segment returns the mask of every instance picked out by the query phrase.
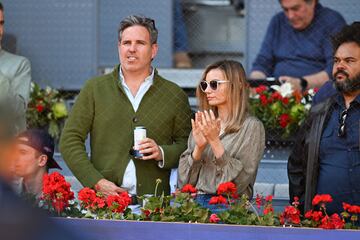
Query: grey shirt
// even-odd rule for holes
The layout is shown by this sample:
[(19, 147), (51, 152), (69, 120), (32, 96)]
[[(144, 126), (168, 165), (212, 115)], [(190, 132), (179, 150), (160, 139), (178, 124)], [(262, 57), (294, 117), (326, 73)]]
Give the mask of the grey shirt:
[(220, 135), (220, 139), (225, 149), (223, 156), (217, 159), (214, 155), (209, 145), (205, 148), (200, 161), (195, 161), (192, 157), (192, 153), (195, 146), (195, 143), (191, 132), (188, 142), (188, 148), (180, 157), (178, 172), (178, 185), (180, 188), (189, 183), (196, 187), (199, 193), (216, 194), (217, 187), (221, 183), (231, 181), (235, 183), (238, 189), (239, 194), (246, 194), (251, 198), (253, 193), (253, 187), (255, 180), (259, 163), (262, 158), (265, 146), (265, 131), (262, 123), (255, 117), (249, 116), (244, 121), (239, 131), (228, 134), (224, 133)]

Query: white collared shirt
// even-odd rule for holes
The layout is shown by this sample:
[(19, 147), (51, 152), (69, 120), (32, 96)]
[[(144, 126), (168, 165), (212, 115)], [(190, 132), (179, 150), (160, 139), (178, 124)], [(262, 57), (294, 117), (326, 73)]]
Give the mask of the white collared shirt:
[[(144, 82), (140, 86), (135, 96), (133, 96), (130, 90), (125, 81), (124, 76), (122, 73), (121, 67), (120, 65), (119, 75), (119, 79), (124, 91), (132, 105), (135, 112), (136, 112), (140, 104), (143, 97), (149, 89), (153, 83), (154, 79), (154, 68), (152, 68), (150, 75), (144, 79)], [(123, 178), (121, 187), (127, 189), (129, 194), (136, 194), (137, 192), (136, 187), (137, 183), (136, 170), (135, 165), (132, 159), (130, 159), (125, 171)], [(159, 146), (163, 156), (163, 160), (158, 162), (158, 166), (163, 169), (164, 163), (164, 154), (163, 149)]]

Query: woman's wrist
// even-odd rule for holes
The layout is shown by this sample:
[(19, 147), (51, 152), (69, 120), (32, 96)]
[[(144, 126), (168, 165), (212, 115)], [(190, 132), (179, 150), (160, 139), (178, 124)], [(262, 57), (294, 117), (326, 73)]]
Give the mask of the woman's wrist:
[(194, 151), (193, 149), (192, 156), (193, 160), (198, 161), (202, 158), (201, 157), (203, 151), (205, 147), (201, 147), (203, 148), (196, 146), (195, 145)]
[(219, 158), (224, 154), (225, 150), (223, 145), (221, 141), (219, 140), (221, 139), (217, 139), (208, 143), (210, 144), (210, 145), (214, 155), (217, 158)]

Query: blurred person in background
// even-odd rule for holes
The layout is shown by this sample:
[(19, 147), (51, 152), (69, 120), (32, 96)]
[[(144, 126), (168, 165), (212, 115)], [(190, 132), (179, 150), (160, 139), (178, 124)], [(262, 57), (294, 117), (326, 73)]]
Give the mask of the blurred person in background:
[(261, 79), (268, 77), (273, 77), (277, 78), (282, 82), (290, 82), (295, 89), (304, 90), (311, 88), (320, 87), (330, 79), (333, 61), (332, 62), (333, 55), (330, 37), (341, 30), (346, 23), (344, 19), (338, 12), (323, 6), (316, 0), (278, 0), (283, 10), (272, 18), (268, 28), (260, 50), (253, 64), (250, 78)]
[(20, 181), (16, 182), (16, 192), (20, 195), (30, 195), (38, 199), (40, 198), (42, 194), (43, 178), (50, 168), (62, 169), (53, 158), (54, 152), (54, 140), (48, 133), (48, 132), (42, 129), (30, 129), (21, 133), (15, 138), (14, 149), (15, 152), (14, 173), (17, 177), (20, 177)]
[(17, 132), (25, 130), (26, 126), (26, 122), (25, 113), (29, 99), (30, 91), (31, 73), (31, 69), (29, 60), (24, 57), (13, 54), (6, 51), (2, 48), (1, 43), (4, 33), (5, 18), (4, 13), (4, 7), (0, 1), (0, 101), (3, 94), (14, 95), (14, 98), (18, 98), (17, 101), (19, 106), (17, 111), (22, 117), (16, 122), (17, 126)]
[(0, 103), (0, 213), (0, 238), (8, 240), (18, 240), (22, 239), (37, 240), (45, 240), (49, 239), (58, 240), (84, 239), (80, 233), (76, 233), (76, 235), (64, 227), (54, 222), (55, 221), (47, 217), (43, 211), (32, 207), (26, 202), (15, 194), (10, 186), (13, 172), (10, 166), (13, 166), (15, 158), (14, 147), (14, 139), (16, 132), (15, 127), (13, 123), (17, 113), (13, 106), (2, 100)]
[(184, 17), (183, 14), (183, 10), (181, 0), (174, 0), (174, 55), (174, 63), (176, 68), (190, 68), (192, 67), (192, 63), (191, 58), (190, 58), (188, 53), (189, 49), (188, 42), (188, 35)]
[(200, 110), (195, 115), (195, 120), (191, 120), (192, 124), (192, 131), (189, 138), (187, 150), (181, 155), (178, 170), (178, 184), (181, 189), (186, 184), (192, 184), (198, 191), (196, 201), (203, 206), (215, 211), (214, 205), (208, 205), (210, 198), (216, 194), (219, 184), (231, 181), (236, 185), (239, 194), (247, 194), (250, 199), (253, 194), (253, 188), (258, 168), (265, 146), (265, 132), (262, 122), (250, 114), (248, 99), (249, 86), (246, 81), (245, 72), (242, 65), (238, 62), (230, 60), (223, 60), (210, 65), (205, 70), (197, 89), (197, 95)]
[[(190, 123), (191, 112), (187, 95), (179, 86), (161, 77), (152, 65), (152, 60), (156, 57), (158, 49), (157, 38), (158, 34), (154, 20), (143, 16), (131, 15), (122, 20), (118, 32), (118, 50), (120, 65), (116, 65), (112, 73), (89, 80), (82, 89), (65, 124), (60, 141), (60, 150), (66, 163), (74, 174), (85, 187), (92, 187), (106, 195), (115, 195), (121, 192), (127, 191), (134, 196), (153, 193), (157, 179), (161, 179), (163, 183), (159, 187), (159, 192), (170, 193), (169, 178), (171, 169), (177, 166), (180, 154), (186, 149), (186, 142), (191, 128)], [(143, 156), (137, 159), (133, 154), (134, 138), (134, 128), (143, 125), (146, 129), (147, 137), (139, 143), (138, 149)], [(90, 132), (91, 155), (89, 160), (85, 147), (85, 140)]]
[(343, 28), (343, 30), (333, 37), (334, 56), (333, 75), (334, 83), (337, 93), (311, 108), (310, 114), (300, 130), (293, 150), (288, 161), (288, 171), (290, 199), (290, 203), (295, 196), (299, 197), (301, 206), (307, 211), (311, 209), (313, 197), (317, 194), (331, 194), (333, 202), (326, 204), (326, 210), (328, 214), (343, 212), (342, 202), (354, 205), (360, 205), (360, 135), (360, 23), (358, 22)]

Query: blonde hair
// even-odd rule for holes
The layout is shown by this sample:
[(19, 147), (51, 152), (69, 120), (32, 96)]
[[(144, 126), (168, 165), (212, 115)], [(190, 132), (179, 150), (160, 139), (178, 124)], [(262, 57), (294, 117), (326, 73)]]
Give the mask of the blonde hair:
[[(249, 87), (246, 81), (246, 76), (245, 71), (241, 63), (231, 60), (223, 60), (214, 63), (207, 66), (202, 76), (201, 80), (205, 80), (207, 75), (210, 71), (214, 69), (218, 69), (222, 71), (226, 79), (221, 79), (230, 81), (230, 83), (225, 85), (229, 86), (228, 87), (227, 102), (229, 109), (229, 113), (228, 117), (225, 121), (225, 133), (229, 133), (238, 131), (245, 119), (249, 114), (249, 104), (248, 100), (249, 96)], [(218, 110), (216, 106), (210, 106), (207, 100), (205, 93), (201, 91), (201, 90), (198, 84), (196, 91), (196, 95), (198, 99), (199, 105), (199, 109), (202, 111), (211, 109), (215, 114), (216, 117), (218, 117)]]

